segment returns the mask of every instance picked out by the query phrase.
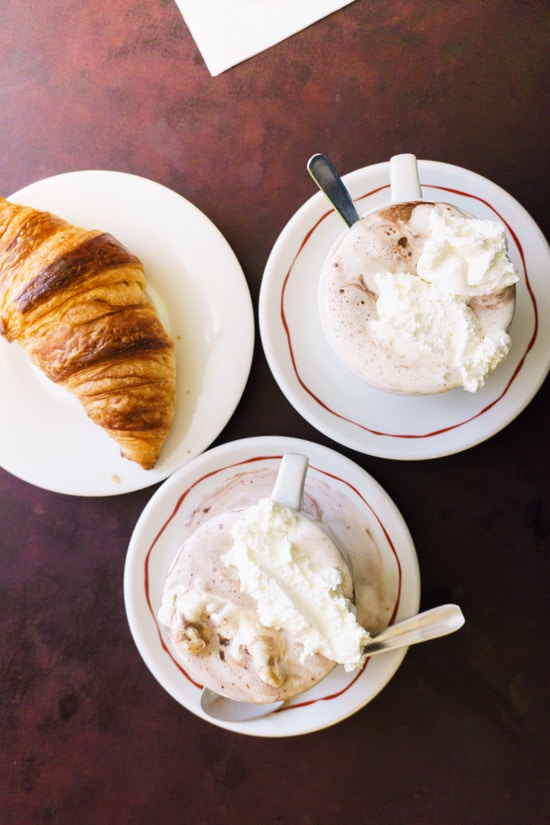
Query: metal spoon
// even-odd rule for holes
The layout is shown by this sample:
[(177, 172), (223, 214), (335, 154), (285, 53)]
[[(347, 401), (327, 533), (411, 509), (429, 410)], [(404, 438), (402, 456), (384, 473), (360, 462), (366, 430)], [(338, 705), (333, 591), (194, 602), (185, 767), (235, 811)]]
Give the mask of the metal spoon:
[(334, 207), (337, 212), (349, 227), (356, 223), (360, 218), (349, 192), (329, 159), (324, 155), (319, 153), (312, 156), (307, 163), (309, 174)]
[[(461, 608), (453, 604), (448, 604), (431, 609), (372, 634), (370, 640), (363, 650), (368, 656), (438, 638), (456, 631), (462, 627), (465, 621)], [(237, 701), (220, 695), (204, 687), (201, 696), (200, 704), (203, 711), (212, 718), (228, 722), (241, 722), (248, 721), (268, 715), (283, 705), (282, 701), (265, 704), (252, 703)]]

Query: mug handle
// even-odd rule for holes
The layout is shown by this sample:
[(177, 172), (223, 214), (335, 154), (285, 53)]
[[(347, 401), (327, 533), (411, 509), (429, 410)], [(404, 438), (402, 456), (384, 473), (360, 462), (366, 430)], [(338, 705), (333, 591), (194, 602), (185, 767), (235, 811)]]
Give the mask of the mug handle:
[(391, 157), (390, 162), (390, 173), (391, 199), (392, 203), (418, 200), (422, 200), (422, 193), (419, 181), (417, 160), (414, 154), (401, 154)]

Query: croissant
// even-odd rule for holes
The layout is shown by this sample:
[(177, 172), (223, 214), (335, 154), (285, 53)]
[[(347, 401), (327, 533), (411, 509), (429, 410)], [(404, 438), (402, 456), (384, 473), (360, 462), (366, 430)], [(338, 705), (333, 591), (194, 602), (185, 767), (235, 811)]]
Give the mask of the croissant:
[(18, 205), (0, 198), (0, 333), (10, 342), (18, 342), (47, 377), (75, 395), (92, 421), (104, 429), (120, 446), (122, 455), (149, 470), (155, 465), (172, 424), (176, 399), (174, 346), (146, 293), (146, 281), (141, 261), (110, 235), (96, 230), (80, 229), (49, 213)]

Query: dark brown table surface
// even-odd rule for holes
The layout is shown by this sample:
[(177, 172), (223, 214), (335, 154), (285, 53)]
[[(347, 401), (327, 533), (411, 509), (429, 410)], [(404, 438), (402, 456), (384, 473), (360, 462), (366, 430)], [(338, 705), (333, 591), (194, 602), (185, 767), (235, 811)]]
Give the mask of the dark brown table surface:
[[(550, 526), (548, 491), (548, 380), (528, 407), (504, 430), (477, 447), (443, 459), (403, 462), (375, 458), (338, 447), (301, 419), (271, 377), (258, 337), (250, 378), (240, 405), (216, 443), (264, 433), (302, 437), (339, 449), (371, 473), (397, 503), (413, 535), (421, 567), (423, 608), (451, 599), (461, 604), (468, 622), (458, 635), (410, 650), (393, 680), (373, 701), (348, 720), (323, 731), (289, 739), (262, 739), (226, 732), (195, 717), (166, 694), (146, 668), (130, 636), (122, 598), (123, 567), (132, 529), (155, 488), (115, 497), (83, 498), (47, 492), (0, 470), (1, 706), (0, 821), (12, 825), (55, 823), (82, 825), (222, 825), (245, 824), (499, 825), (549, 822), (548, 739), (547, 569)], [(328, 153), (343, 173), (406, 152), (468, 168), (494, 181), (518, 199), (548, 236), (548, 8), (544, 2), (361, 0), (216, 78), (211, 78), (173, 0), (4, 0), (0, 5), (0, 190), (5, 196), (40, 178), (76, 169), (107, 169), (131, 172), (167, 185), (191, 201), (212, 219), (238, 254), (256, 307), (264, 263), (282, 227), (314, 190), (304, 162), (315, 150)]]

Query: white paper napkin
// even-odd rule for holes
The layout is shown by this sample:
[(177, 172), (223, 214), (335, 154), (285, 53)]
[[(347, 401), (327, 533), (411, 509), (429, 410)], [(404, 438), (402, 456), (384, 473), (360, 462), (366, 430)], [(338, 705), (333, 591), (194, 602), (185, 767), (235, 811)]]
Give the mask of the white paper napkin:
[(285, 39), (313, 23), (355, 1), (353, 0), (175, 0), (212, 76), (214, 76)]

